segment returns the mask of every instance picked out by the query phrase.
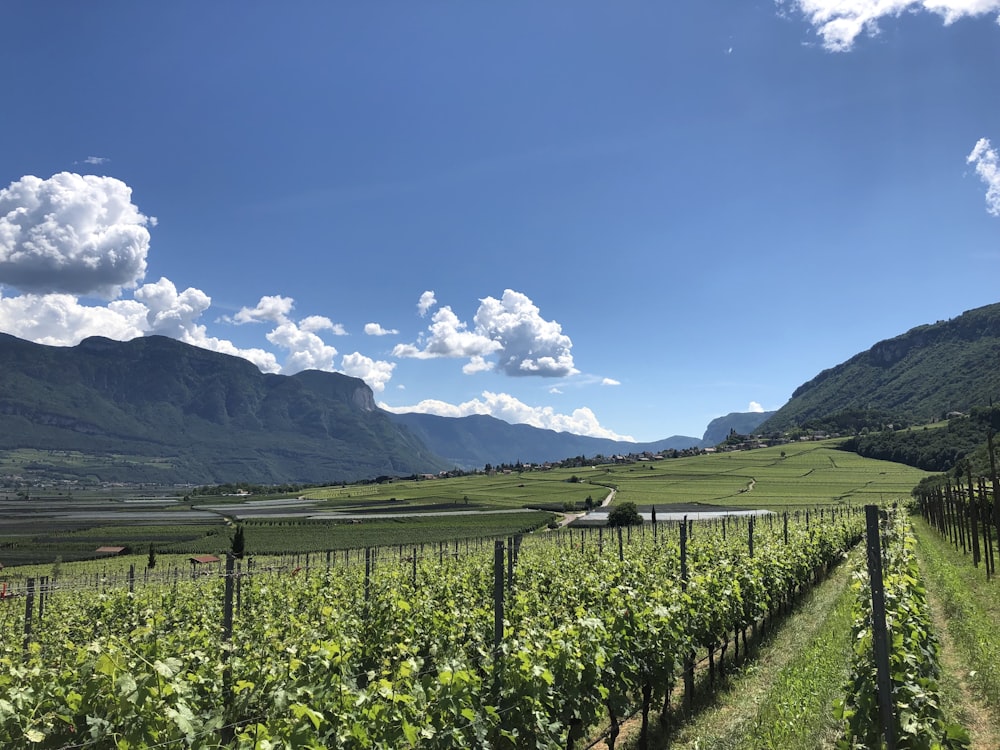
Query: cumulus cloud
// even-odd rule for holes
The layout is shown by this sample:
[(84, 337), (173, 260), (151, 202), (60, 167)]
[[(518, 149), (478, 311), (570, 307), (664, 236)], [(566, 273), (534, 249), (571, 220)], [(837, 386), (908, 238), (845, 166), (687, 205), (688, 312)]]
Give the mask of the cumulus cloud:
[(155, 222), (141, 213), (131, 200), (131, 188), (118, 179), (62, 172), (47, 179), (27, 175), (0, 191), (0, 282), (29, 293), (62, 293), (117, 298), (124, 288), (134, 288), (145, 274), (150, 237), (147, 225)]
[(363, 379), (372, 390), (377, 393), (384, 391), (386, 385), (391, 378), (396, 364), (370, 358), (357, 352), (345, 355), (342, 360), (342, 370), (345, 374)]
[[(162, 278), (153, 284), (145, 284), (134, 292), (134, 298), (146, 306), (147, 332), (184, 340), (193, 331), (198, 330), (197, 320), (211, 304), (211, 298), (199, 289), (189, 288), (179, 294), (175, 285), (167, 279)], [(204, 331), (204, 326), (199, 327)]]
[(468, 374), (474, 374), (478, 372), (488, 371), (492, 369), (492, 365), (486, 361), (484, 357), (480, 355), (474, 355), (470, 360), (462, 369), (463, 373)]
[(559, 414), (551, 407), (529, 406), (511, 395), (484, 391), (481, 397), (455, 405), (436, 400), (424, 400), (413, 406), (395, 408), (381, 403), (381, 408), (396, 413), (416, 412), (451, 417), (461, 417), (475, 414), (488, 415), (516, 424), (526, 424), (540, 428), (581, 435), (634, 442), (632, 437), (618, 434), (609, 429), (602, 427), (593, 411), (586, 407), (578, 408), (570, 414)]
[(400, 332), (396, 329), (385, 329), (380, 324), (373, 322), (369, 323), (366, 323), (364, 327), (364, 333), (371, 336), (376, 336), (395, 335)]
[(334, 323), (326, 316), (313, 315), (306, 317), (299, 321), (298, 325), (303, 330), (313, 332), (328, 330), (334, 335), (339, 336), (346, 336), (347, 332), (343, 325), (338, 323)]
[(162, 277), (158, 282), (140, 287), (135, 293), (135, 300), (114, 300), (105, 306), (83, 305), (75, 295), (55, 293), (42, 295), (28, 294), (11, 297), (0, 296), (0, 329), (15, 336), (46, 345), (71, 346), (90, 336), (98, 335), (117, 340), (128, 340), (144, 335), (161, 334), (204, 348), (248, 359), (265, 372), (276, 372), (280, 369), (274, 355), (259, 348), (241, 349), (228, 341), (209, 336), (204, 326), (197, 323), (197, 318), (210, 302), (210, 298), (199, 290), (191, 288), (179, 293), (172, 282)]
[(276, 346), (290, 352), (280, 371), (285, 374), (291, 374), (308, 369), (334, 371), (334, 359), (338, 351), (323, 341), (317, 334), (299, 327), (295, 322), (289, 320), (281, 323), (266, 335), (267, 340)]
[[(295, 300), (281, 295), (263, 296), (255, 307), (245, 307), (222, 321), (234, 324), (267, 323), (275, 326), (265, 337), (274, 346), (288, 353), (282, 366), (273, 353), (260, 348), (242, 348), (227, 340), (210, 336), (200, 320), (212, 304), (209, 295), (194, 287), (181, 291), (167, 278), (139, 286), (145, 273), (150, 237), (147, 225), (155, 227), (155, 219), (143, 215), (131, 201), (131, 188), (115, 178), (61, 173), (47, 180), (27, 175), (0, 191), (0, 285), (8, 285), (25, 293), (18, 296), (4, 296), (0, 287), (0, 329), (25, 339), (49, 345), (74, 345), (92, 334), (122, 340), (150, 334), (165, 335), (196, 346), (248, 359), (263, 371), (291, 374), (303, 369), (333, 370), (337, 351), (317, 334), (347, 335), (343, 326), (322, 315), (309, 315), (298, 321), (291, 318)], [(373, 388), (382, 389), (395, 366), (354, 355), (344, 359), (355, 373), (365, 373)], [(104, 305), (81, 305), (81, 295), (104, 296), (111, 301)], [(124, 289), (134, 289), (131, 300), (117, 299)]]
[(757, 402), (751, 401), (748, 407), (748, 411), (754, 413), (762, 413), (766, 410)]
[(71, 346), (90, 336), (99, 335), (118, 340), (128, 340), (145, 334), (147, 308), (140, 303), (129, 301), (115, 301), (104, 307), (82, 306), (76, 296), (67, 294), (49, 294), (45, 295), (27, 294), (5, 298), (0, 292), (0, 330), (20, 338), (50, 346)]
[(431, 308), (437, 304), (437, 301), (434, 292), (429, 290), (422, 293), (418, 301), (417, 308), (420, 316), (424, 317)]
[(616, 386), (621, 385), (620, 381), (610, 378), (606, 377), (601, 380), (601, 385), (608, 386)]
[(294, 305), (294, 299), (278, 295), (272, 296), (263, 296), (254, 308), (243, 307), (233, 316), (227, 320), (236, 324), (267, 322), (282, 323), (288, 320), (288, 316)]
[(490, 354), (501, 348), (500, 344), (479, 332), (468, 330), (468, 326), (457, 317), (450, 307), (444, 306), (433, 314), (428, 336), (421, 340), (422, 347), (414, 344), (400, 344), (393, 348), (393, 356), (426, 359), (445, 357), (464, 357), (471, 358)]
[(846, 51), (851, 49), (857, 37), (863, 33), (873, 36), (879, 33), (879, 20), (888, 17), (897, 17), (906, 12), (929, 12), (940, 16), (946, 26), (964, 17), (973, 17), (1000, 12), (1000, 0), (783, 0), (778, 0), (779, 4), (790, 4), (803, 14), (821, 37), (825, 48), (832, 51)]
[(569, 337), (563, 334), (560, 325), (554, 321), (546, 321), (540, 316), (538, 307), (524, 294), (508, 289), (503, 293), (501, 301), (490, 297), (483, 299), (474, 319), (477, 327), (484, 335), (500, 344), (497, 368), (509, 375), (537, 375), (547, 377), (563, 377), (577, 373), (571, 353), (572, 343)]
[(987, 138), (981, 138), (967, 158), (967, 163), (974, 165), (978, 175), (987, 186), (986, 200), (987, 210), (992, 216), (1000, 216), (1000, 156)]
[[(442, 307), (433, 316), (428, 331), (416, 344), (398, 344), (393, 351), (393, 356), (418, 358), (455, 357), (471, 359), (463, 369), (467, 374), (492, 369), (513, 376), (563, 377), (577, 373), (571, 352), (572, 340), (562, 332), (560, 324), (543, 319), (538, 308), (525, 294), (507, 289), (499, 300), (489, 296), (481, 300), (472, 329), (457, 317), (449, 306)], [(489, 366), (485, 358), (496, 354), (496, 361)]]

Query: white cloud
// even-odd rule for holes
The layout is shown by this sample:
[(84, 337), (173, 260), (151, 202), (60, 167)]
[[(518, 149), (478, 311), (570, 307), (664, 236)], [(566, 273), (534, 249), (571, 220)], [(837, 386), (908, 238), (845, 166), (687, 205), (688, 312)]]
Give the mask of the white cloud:
[(23, 295), (12, 297), (0, 297), (0, 329), (15, 336), (46, 345), (71, 346), (88, 337), (97, 335), (123, 341), (150, 334), (161, 334), (204, 348), (248, 359), (264, 372), (276, 372), (280, 369), (274, 355), (259, 348), (241, 349), (228, 341), (208, 336), (205, 327), (194, 322), (211, 300), (202, 291), (190, 288), (179, 294), (170, 280), (161, 278), (157, 283), (145, 285), (135, 292), (136, 299), (112, 301), (105, 306), (82, 305), (76, 296), (67, 294)]
[(105, 307), (82, 306), (74, 295), (64, 294), (35, 295), (28, 294), (5, 298), (0, 293), (0, 330), (20, 338), (50, 346), (71, 346), (88, 337), (98, 335), (118, 340), (129, 340), (145, 333), (147, 308), (140, 303), (129, 301), (116, 301)]
[(437, 302), (433, 291), (428, 290), (422, 293), (417, 304), (418, 312), (421, 317), (424, 317), (431, 307), (435, 306)]
[(512, 376), (564, 377), (578, 373), (571, 354), (572, 343), (569, 337), (563, 334), (559, 323), (542, 319), (538, 309), (526, 295), (507, 289), (500, 300), (490, 297), (483, 298), (474, 319), (475, 326), (472, 330), (458, 318), (449, 306), (442, 307), (433, 315), (428, 336), (422, 336), (416, 344), (398, 344), (393, 351), (394, 356), (426, 359), (441, 357), (465, 357), (471, 359), (462, 371), (472, 373), (488, 369), (487, 356), (497, 354), (497, 360), (491, 368)]
[(347, 331), (342, 324), (332, 322), (328, 317), (324, 316), (313, 315), (304, 318), (298, 322), (299, 327), (303, 330), (311, 332), (317, 332), (323, 330), (327, 330), (331, 331), (333, 335), (342, 336), (347, 335)]
[(1000, 156), (995, 148), (991, 147), (990, 141), (985, 138), (981, 138), (967, 158), (967, 163), (974, 164), (977, 174), (987, 186), (986, 200), (987, 210), (992, 216), (1000, 216)]
[(606, 377), (601, 380), (601, 385), (608, 386), (616, 386), (621, 385), (620, 381), (610, 378)]
[(754, 413), (762, 413), (766, 410), (757, 402), (751, 401), (748, 407), (748, 411)]
[(560, 395), (564, 392), (557, 387), (553, 387), (547, 391), (551, 394), (556, 395)]
[(254, 308), (243, 307), (228, 321), (237, 324), (242, 324), (258, 322), (267, 322), (282, 323), (288, 320), (288, 316), (294, 305), (294, 299), (277, 295), (272, 296), (262, 296)]
[(593, 411), (586, 407), (578, 408), (570, 414), (559, 414), (551, 407), (536, 407), (527, 405), (511, 395), (483, 391), (482, 397), (456, 405), (437, 400), (424, 400), (413, 406), (395, 408), (381, 403), (380, 408), (396, 413), (416, 412), (451, 417), (461, 417), (476, 414), (490, 415), (510, 423), (525, 424), (540, 428), (581, 435), (634, 442), (633, 437), (620, 435), (609, 429), (602, 427)]
[(266, 335), (267, 340), (276, 346), (290, 352), (281, 370), (282, 374), (292, 374), (306, 369), (330, 371), (334, 370), (334, 359), (338, 351), (323, 341), (320, 337), (313, 332), (301, 329), (295, 322), (288, 320), (281, 323)]
[(466, 357), (471, 358), (490, 354), (498, 350), (502, 345), (477, 332), (467, 330), (467, 324), (459, 320), (450, 307), (444, 306), (434, 313), (429, 329), (430, 335), (426, 340), (422, 349), (418, 346), (410, 344), (400, 344), (393, 348), (393, 356), (423, 359), (446, 357)]
[(342, 360), (342, 369), (345, 374), (363, 379), (372, 390), (377, 393), (384, 391), (386, 385), (391, 378), (396, 364), (389, 362), (373, 359), (356, 352), (344, 356)]
[[(199, 289), (189, 288), (178, 295), (176, 287), (170, 280), (162, 278), (155, 283), (145, 284), (134, 292), (134, 298), (147, 307), (147, 332), (184, 340), (199, 328), (203, 335), (204, 326), (198, 326), (195, 322), (211, 304), (211, 298)], [(194, 334), (195, 338), (202, 338), (202, 335)]]
[(571, 353), (572, 343), (569, 337), (563, 334), (559, 323), (544, 320), (539, 314), (539, 310), (526, 295), (509, 289), (504, 292), (501, 301), (490, 297), (483, 299), (474, 319), (478, 331), (500, 344), (497, 368), (509, 375), (537, 375), (547, 377), (563, 377), (577, 373)]
[(492, 365), (486, 361), (484, 357), (479, 355), (475, 355), (469, 359), (471, 360), (462, 368), (463, 373), (468, 374), (474, 374), (478, 372), (488, 371), (492, 369)]
[(123, 288), (133, 288), (144, 276), (151, 235), (145, 226), (153, 221), (141, 213), (131, 201), (131, 188), (118, 179), (62, 172), (46, 180), (27, 175), (0, 191), (0, 282), (29, 293), (64, 293), (101, 296), (107, 299), (118, 298)]
[(105, 157), (93, 156), (89, 156), (82, 161), (88, 165), (103, 165), (111, 160)]
[(821, 37), (825, 48), (832, 51), (846, 51), (851, 49), (857, 37), (864, 33), (873, 36), (879, 33), (878, 20), (888, 17), (897, 17), (906, 12), (931, 12), (941, 17), (946, 26), (962, 18), (1000, 12), (1000, 0), (777, 0), (778, 4), (790, 4), (803, 14)]
[(366, 323), (364, 327), (364, 333), (368, 335), (375, 336), (396, 335), (400, 332), (396, 329), (385, 329), (380, 324), (373, 322), (369, 323)]
[(162, 276), (158, 282), (144, 285), (134, 292), (135, 304), (141, 304), (145, 310), (145, 325), (143, 333), (165, 335), (195, 346), (249, 360), (264, 372), (275, 373), (281, 369), (274, 354), (259, 348), (243, 349), (224, 339), (209, 336), (205, 326), (196, 322), (211, 303), (211, 298), (199, 289), (189, 288), (178, 294), (175, 284)]

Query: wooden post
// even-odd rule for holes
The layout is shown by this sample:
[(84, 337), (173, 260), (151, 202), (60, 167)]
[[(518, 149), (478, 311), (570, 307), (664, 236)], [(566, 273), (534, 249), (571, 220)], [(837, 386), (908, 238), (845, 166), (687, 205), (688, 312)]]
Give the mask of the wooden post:
[(865, 505), (867, 540), (867, 563), (872, 599), (872, 623), (873, 645), (877, 672), (878, 700), (880, 720), (887, 750), (895, 750), (896, 745), (894, 708), (891, 695), (891, 678), (889, 668), (889, 650), (885, 614), (882, 554), (879, 531), (879, 508), (874, 505)]
[(371, 583), (372, 561), (372, 547), (365, 547), (365, 565), (364, 588), (364, 601), (369, 603), (371, 595)]
[(26, 583), (26, 595), (24, 624), (23, 643), (23, 651), (27, 651), (32, 632), (32, 622), (35, 594), (35, 578), (29, 577)]
[(494, 549), (494, 659), (498, 657), (503, 635), (504, 603), (504, 559), (505, 555), (504, 544), (503, 540), (495, 540)]
[[(223, 620), (222, 624), (224, 647), (224, 668), (222, 676), (223, 685), (222, 687), (224, 708), (227, 721), (231, 714), (232, 698), (232, 676), (230, 660), (233, 629), (234, 564), (236, 557), (230, 552), (226, 554), (225, 571), (223, 613)], [(228, 722), (222, 732), (222, 737), (225, 743), (231, 743), (234, 737), (234, 729), (228, 726)]]

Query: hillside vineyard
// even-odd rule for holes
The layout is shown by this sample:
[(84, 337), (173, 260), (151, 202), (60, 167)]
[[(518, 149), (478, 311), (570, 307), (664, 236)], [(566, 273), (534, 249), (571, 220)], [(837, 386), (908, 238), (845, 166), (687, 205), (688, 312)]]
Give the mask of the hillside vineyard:
[(793, 599), (862, 536), (863, 515), (849, 508), (831, 512), (685, 524), (659, 524), (618, 535), (605, 530), (566, 531), (511, 545), (500, 542), (463, 551), (411, 548), (371, 549), (348, 564), (338, 556), (310, 569), (273, 565), (262, 559), (224, 575), (176, 576), (170, 581), (100, 591), (92, 579), (56, 580), (39, 603), (19, 595), (0, 601), (0, 691), (0, 746), (11, 748), (187, 746), (388, 748), (573, 747), (598, 722), (616, 722), (637, 705), (650, 720), (667, 711), (669, 696), (696, 654), (712, 657), (750, 629)]

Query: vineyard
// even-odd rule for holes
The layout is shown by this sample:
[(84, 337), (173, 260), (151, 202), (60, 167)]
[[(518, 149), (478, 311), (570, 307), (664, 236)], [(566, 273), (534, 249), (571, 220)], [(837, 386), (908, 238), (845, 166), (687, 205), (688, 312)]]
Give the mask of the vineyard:
[(93, 579), (50, 581), (47, 590), (1, 602), (0, 741), (4, 747), (67, 748), (105, 747), (380, 748), (422, 747), (573, 748), (602, 726), (612, 747), (620, 720), (636, 712), (645, 727), (671, 718), (671, 702), (690, 702), (696, 661), (705, 663), (714, 679), (727, 649), (746, 648), (748, 634), (786, 608), (861, 537), (864, 519), (857, 509), (700, 523), (664, 524), (613, 534), (595, 528), (451, 550), (369, 549), (351, 559), (329, 558), (307, 567), (271, 566), (261, 559), (248, 569), (230, 564), (225, 574), (95, 589)]

